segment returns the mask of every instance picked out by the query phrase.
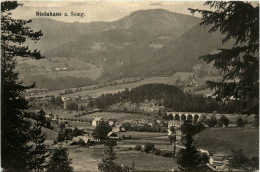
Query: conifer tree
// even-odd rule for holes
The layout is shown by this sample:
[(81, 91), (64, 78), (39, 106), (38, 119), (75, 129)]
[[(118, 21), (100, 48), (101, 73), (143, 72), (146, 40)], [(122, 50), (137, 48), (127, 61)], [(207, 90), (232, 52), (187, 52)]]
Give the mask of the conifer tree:
[(107, 157), (102, 160), (102, 163), (99, 163), (98, 166), (99, 171), (104, 172), (136, 172), (134, 160), (132, 163), (132, 166), (124, 166), (115, 162), (113, 162), (117, 159), (116, 154), (114, 151), (113, 144), (111, 144), (111, 143), (107, 145), (109, 146), (105, 146), (105, 150), (104, 151), (107, 156)]
[(105, 149), (105, 154), (108, 156), (102, 160), (103, 162), (99, 164), (98, 165), (98, 169), (102, 172), (112, 172), (121, 171), (121, 166), (113, 161), (117, 158), (113, 148), (113, 146), (106, 146)]
[(41, 126), (46, 126), (46, 117), (45, 116), (46, 114), (43, 110), (42, 108), (38, 113), (37, 117), (40, 122)]
[(218, 53), (205, 55), (200, 58), (209, 63), (213, 63), (214, 67), (222, 71), (223, 77), (221, 82), (207, 81), (208, 84), (211, 89), (216, 89), (215, 94), (219, 100), (233, 97), (244, 106), (244, 113), (253, 113), (258, 114), (259, 104), (259, 4), (253, 6), (251, 2), (235, 1), (207, 1), (204, 5), (209, 6), (212, 10), (189, 9), (193, 14), (197, 12), (203, 15), (201, 25), (208, 25), (212, 28), (208, 32), (213, 32), (220, 31), (224, 36), (222, 42), (223, 44), (229, 41), (234, 41), (233, 47), (228, 49), (220, 49)]
[(203, 163), (201, 158), (200, 153), (197, 149), (193, 142), (192, 135), (189, 133), (187, 133), (185, 137), (185, 144), (184, 142), (185, 149), (181, 149), (178, 154), (177, 158), (177, 162), (180, 168), (185, 171), (197, 171), (198, 167), (202, 165), (202, 163)]
[(2, 168), (6, 171), (27, 171), (29, 159), (28, 153), (31, 147), (27, 144), (30, 140), (29, 134), (30, 122), (24, 118), (26, 113), (25, 111), (29, 108), (28, 104), (23, 95), (24, 90), (31, 87), (24, 87), (18, 80), (18, 73), (14, 71), (16, 64), (16, 59), (20, 57), (28, 57), (36, 59), (43, 58), (38, 50), (31, 51), (28, 47), (23, 45), (28, 38), (34, 41), (39, 40), (42, 35), (41, 31), (35, 32), (25, 25), (31, 22), (31, 20), (20, 20), (12, 18), (11, 10), (13, 10), (20, 5), (15, 1), (3, 1), (1, 4), (1, 122), (2, 128), (1, 143), (1, 162)]
[(71, 161), (68, 157), (67, 149), (60, 146), (59, 148), (55, 149), (54, 153), (53, 153), (49, 162), (48, 167), (46, 171), (49, 172), (72, 172), (73, 170), (73, 168), (71, 166)]
[(47, 145), (44, 144), (45, 141), (47, 136), (45, 135), (47, 134), (42, 134), (41, 125), (42, 127), (41, 121), (38, 114), (38, 116), (36, 116), (36, 121), (33, 128), (30, 130), (31, 140), (33, 143), (33, 151), (30, 152), (30, 170), (37, 172), (40, 172), (45, 170), (47, 166), (47, 158), (48, 158), (50, 154), (47, 151)]

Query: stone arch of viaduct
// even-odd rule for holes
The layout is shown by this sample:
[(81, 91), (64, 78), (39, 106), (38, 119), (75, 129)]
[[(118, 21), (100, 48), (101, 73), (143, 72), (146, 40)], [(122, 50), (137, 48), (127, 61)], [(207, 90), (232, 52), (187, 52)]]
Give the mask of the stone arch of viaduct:
[(195, 113), (179, 112), (167, 112), (167, 115), (171, 115), (173, 116), (173, 120), (180, 121), (189, 120), (193, 121), (195, 120), (200, 121), (198, 120), (202, 119), (200, 118), (206, 114), (199, 113)]

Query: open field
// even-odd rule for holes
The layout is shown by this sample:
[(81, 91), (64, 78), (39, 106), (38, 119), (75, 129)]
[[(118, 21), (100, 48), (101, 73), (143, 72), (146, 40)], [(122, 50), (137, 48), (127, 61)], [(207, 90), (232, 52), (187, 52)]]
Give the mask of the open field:
[[(162, 83), (172, 85), (174, 85), (176, 80), (179, 78), (182, 80), (189, 80), (189, 77), (194, 75), (190, 72), (178, 72), (174, 74), (175, 75), (164, 77), (153, 77), (141, 80), (136, 82), (124, 84), (121, 84), (112, 86), (108, 86), (100, 88), (95, 88), (97, 85), (82, 87), (81, 87), (83, 91), (73, 93), (64, 95), (62, 96), (69, 97), (75, 97), (79, 95), (81, 96), (85, 96), (88, 95), (93, 97), (97, 97), (103, 94), (121, 92), (119, 91), (124, 91), (126, 88), (131, 89), (141, 85), (155, 83)], [(64, 92), (64, 88), (63, 90), (49, 91), (43, 94), (36, 95), (32, 96), (27, 96), (27, 98), (31, 97), (35, 97), (48, 95), (49, 96), (51, 95), (58, 96), (60, 92)], [(73, 91), (75, 89), (74, 87)]]
[(190, 77), (188, 76), (192, 76), (192, 73), (186, 72), (178, 72), (173, 75), (168, 77), (154, 77), (145, 79), (137, 82), (124, 84), (112, 86), (109, 86), (97, 89), (92, 90), (88, 90), (80, 92), (64, 95), (68, 97), (72, 96), (73, 97), (79, 95), (89, 95), (95, 97), (99, 96), (103, 94), (114, 93), (122, 91), (124, 91), (126, 88), (131, 89), (141, 85), (155, 83), (162, 83), (172, 85), (174, 85), (176, 80), (179, 76), (180, 78), (181, 76), (182, 80), (186, 80)]
[(45, 109), (43, 110), (47, 113), (45, 114), (49, 114), (50, 112), (55, 115), (59, 115), (60, 118), (69, 118), (90, 120), (90, 122), (93, 118), (94, 117), (101, 117), (105, 120), (112, 119), (110, 118), (115, 118), (120, 122), (127, 120), (140, 119), (150, 119), (153, 117), (151, 116), (147, 116), (143, 114), (135, 114), (119, 112), (98, 112), (78, 117), (73, 117), (78, 114), (78, 111), (67, 110), (61, 109), (56, 109), (48, 110), (50, 109)]
[[(132, 150), (128, 150), (129, 147), (134, 148), (138, 144), (144, 145), (147, 142), (154, 143), (156, 148), (164, 149), (168, 149), (172, 150), (174, 148), (169, 143), (167, 139), (166, 133), (161, 133), (139, 132), (123, 132), (119, 135), (125, 134), (123, 135), (127, 136), (131, 135), (132, 139), (130, 140), (126, 140), (118, 141), (114, 149), (117, 157), (116, 162), (122, 164), (131, 166), (133, 161), (135, 162), (135, 168), (140, 171), (171, 171), (173, 168), (177, 170), (177, 165), (174, 158), (166, 158), (161, 156), (157, 156), (152, 153), (146, 153), (138, 151)], [(64, 143), (63, 146), (68, 148), (69, 158), (73, 159), (72, 160), (72, 166), (74, 167), (74, 171), (98, 171), (98, 163), (102, 162), (102, 159), (107, 156), (104, 153), (104, 145), (100, 144), (92, 146), (83, 146), (83, 147), (76, 145), (72, 146)], [(52, 149), (56, 146), (52, 145)], [(162, 143), (157, 143), (159, 141)]]
[(118, 142), (118, 147), (125, 148), (131, 147), (133, 148), (138, 144), (143, 146), (147, 143), (152, 143), (154, 144), (156, 148), (162, 149), (173, 150), (173, 146), (170, 143), (168, 139), (167, 133), (163, 133), (147, 132), (138, 132), (129, 131), (125, 132), (121, 132), (117, 134), (121, 137), (122, 137), (123, 134), (126, 138), (127, 137), (131, 136), (131, 139), (124, 140), (120, 142)]
[(117, 119), (118, 120), (117, 123), (120, 123), (124, 121), (127, 121), (135, 119), (149, 119), (153, 118), (151, 116), (147, 116), (143, 114), (134, 114), (130, 113), (116, 112), (97, 112), (95, 113), (94, 113), (78, 117), (75, 118), (78, 119), (85, 119), (92, 120), (93, 117), (101, 117), (105, 120), (107, 120), (113, 118)]
[[(135, 168), (140, 171), (170, 171), (174, 168), (175, 169), (177, 169), (177, 165), (174, 158), (166, 158), (161, 156), (157, 156), (151, 153), (138, 152), (133, 150), (129, 151), (120, 151), (117, 149), (115, 149), (116, 155), (117, 157), (116, 162), (122, 164), (131, 166), (133, 161), (134, 161), (135, 165)], [(74, 167), (74, 171), (98, 171), (98, 163), (102, 162), (102, 159), (106, 156), (103, 149), (104, 147), (103, 145), (99, 145), (103, 148), (102, 149), (92, 148), (70, 146), (68, 147), (69, 157), (72, 158), (72, 166)]]
[(158, 138), (160, 139), (160, 137), (168, 135), (167, 134), (167, 133), (151, 132), (140, 132), (129, 131), (125, 132), (121, 132), (117, 134), (120, 136), (124, 135), (127, 136), (131, 136), (132, 138), (139, 139), (144, 139), (155, 138), (159, 139)]
[[(95, 79), (99, 78), (101, 75), (102, 69), (97, 67), (98, 66), (88, 63), (84, 62), (78, 59), (70, 58), (58, 57), (54, 57), (51, 59), (41, 59), (36, 61), (34, 60), (26, 60), (18, 61), (18, 64), (16, 70), (20, 71), (19, 72), (19, 76), (22, 80), (25, 77), (44, 74), (46, 76), (50, 78), (54, 78), (68, 76), (88, 78)], [(67, 68), (67, 71), (55, 71), (55, 68)]]
[(137, 153), (133, 151), (125, 151), (127, 152), (123, 152), (117, 153), (117, 155), (118, 159), (115, 161), (122, 164), (131, 166), (132, 162), (134, 161), (136, 169), (140, 171), (172, 171), (172, 169), (175, 169), (175, 172), (178, 168), (178, 166), (176, 162), (176, 159), (172, 158), (166, 158), (161, 156), (157, 156), (151, 153), (137, 152), (139, 153)]
[(225, 154), (231, 154), (231, 150), (234, 149), (243, 149), (244, 153), (247, 155), (258, 155), (259, 151), (259, 131), (258, 129), (250, 128), (208, 128), (194, 136), (194, 139), (197, 146), (201, 148), (209, 150), (213, 150), (217, 152), (221, 152)]

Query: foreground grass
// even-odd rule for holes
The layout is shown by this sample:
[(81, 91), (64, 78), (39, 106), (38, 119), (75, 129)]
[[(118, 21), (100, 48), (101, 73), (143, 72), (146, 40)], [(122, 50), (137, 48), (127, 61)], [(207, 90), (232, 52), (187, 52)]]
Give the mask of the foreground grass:
[(258, 129), (250, 128), (208, 128), (194, 136), (194, 139), (197, 146), (204, 149), (216, 151), (214, 152), (221, 152), (227, 154), (231, 154), (231, 150), (234, 149), (243, 149), (244, 153), (249, 156), (256, 155), (260, 154), (259, 153), (259, 131)]
[[(170, 171), (173, 169), (177, 170), (177, 166), (176, 161), (174, 158), (166, 158), (161, 156), (157, 156), (152, 153), (148, 153), (133, 151), (135, 150), (127, 151), (120, 151), (116, 149), (115, 151), (117, 157), (116, 162), (121, 163), (119, 164), (127, 165), (131, 166), (133, 161), (134, 161), (135, 165), (135, 168), (139, 171)], [(74, 167), (74, 171), (98, 171), (98, 163), (102, 162), (102, 159), (106, 156), (103, 149), (93, 148), (76, 147), (72, 148), (69, 148), (69, 156), (72, 160), (72, 166)]]
[(117, 157), (118, 157), (116, 161), (117, 162), (122, 164), (131, 166), (133, 161), (134, 161), (136, 169), (139, 171), (172, 171), (173, 168), (176, 171), (178, 168), (178, 166), (175, 158), (166, 158), (161, 156), (157, 156), (152, 153), (148, 153), (132, 151), (125, 151), (123, 152), (117, 152)]

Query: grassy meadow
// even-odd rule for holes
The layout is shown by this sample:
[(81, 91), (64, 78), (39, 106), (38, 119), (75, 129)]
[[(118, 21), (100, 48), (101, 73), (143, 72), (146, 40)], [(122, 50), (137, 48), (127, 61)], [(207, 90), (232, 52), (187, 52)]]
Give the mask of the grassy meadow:
[(259, 153), (259, 131), (258, 129), (250, 128), (208, 128), (195, 135), (194, 138), (196, 145), (201, 148), (209, 150), (213, 150), (217, 152), (221, 152), (225, 154), (231, 154), (231, 150), (234, 149), (242, 149), (245, 154), (249, 156), (254, 155), (258, 155)]

